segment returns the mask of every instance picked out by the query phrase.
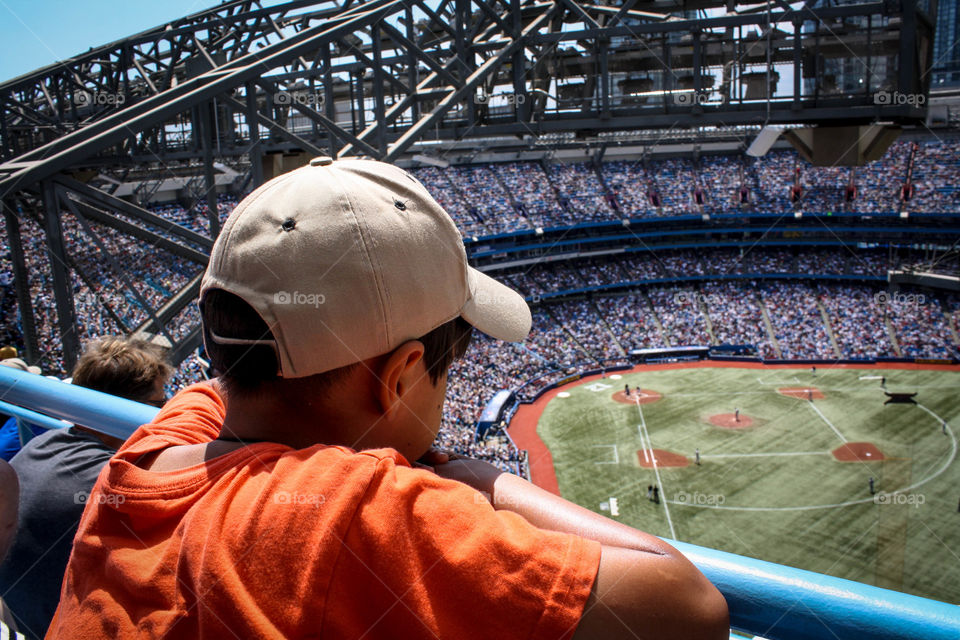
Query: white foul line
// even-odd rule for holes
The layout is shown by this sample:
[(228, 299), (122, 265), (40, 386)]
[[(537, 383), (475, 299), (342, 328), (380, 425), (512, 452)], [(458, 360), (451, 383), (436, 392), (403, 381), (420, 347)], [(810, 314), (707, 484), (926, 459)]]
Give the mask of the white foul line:
[(657, 485), (660, 489), (660, 494), (663, 498), (662, 502), (671, 534), (671, 538), (675, 540), (677, 539), (676, 533), (672, 521), (667, 504), (666, 494), (659, 472), (652, 446), (652, 441), (649, 435), (638, 399), (636, 404), (641, 420), (641, 428), (647, 440), (650, 444), (650, 456), (657, 481)]
[(641, 445), (641, 450), (643, 454), (644, 462), (650, 463), (649, 456), (645, 439), (643, 434), (642, 427), (638, 424), (638, 433), (640, 437)]
[(812, 401), (807, 403), (821, 418), (834, 432), (842, 442), (847, 443), (848, 441), (839, 431), (824, 415), (816, 406)]
[(650, 462), (650, 457), (652, 457), (652, 443), (650, 443), (650, 453), (648, 457), (647, 443), (644, 437), (645, 425), (645, 421), (640, 406), (639, 397), (635, 402), (641, 422), (641, 425), (638, 425), (638, 432), (640, 436), (643, 455), (645, 462)]
[[(918, 407), (932, 416), (941, 424), (945, 422), (941, 417), (936, 414), (931, 410), (925, 406), (919, 403), (916, 403)], [(948, 432), (950, 429), (949, 424), (947, 428)]]

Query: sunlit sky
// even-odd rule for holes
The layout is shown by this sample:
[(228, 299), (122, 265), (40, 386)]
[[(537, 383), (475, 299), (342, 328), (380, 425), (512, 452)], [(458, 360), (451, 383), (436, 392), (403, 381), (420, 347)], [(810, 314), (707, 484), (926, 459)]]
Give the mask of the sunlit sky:
[(0, 0), (0, 82), (87, 51), (91, 47), (102, 45), (216, 5), (216, 0), (78, 0)]

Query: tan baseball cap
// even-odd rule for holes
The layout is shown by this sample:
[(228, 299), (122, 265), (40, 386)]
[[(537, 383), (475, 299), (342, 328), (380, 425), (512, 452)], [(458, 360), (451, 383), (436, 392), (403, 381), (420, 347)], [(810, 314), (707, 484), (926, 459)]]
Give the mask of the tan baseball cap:
[(296, 378), (321, 373), (391, 351), (407, 340), (414, 339), (459, 316), (487, 335), (507, 341), (523, 341), (531, 327), (531, 313), (522, 295), (468, 265), (461, 237), (452, 219), (413, 176), (396, 166), (369, 160), (335, 160), (323, 157), (313, 159), (309, 165), (270, 180), (247, 197), (232, 212), (213, 247), (200, 295), (215, 287), (238, 295), (254, 308), (271, 329), (274, 340), (247, 340), (229, 336), (210, 336), (220, 344), (270, 344), (277, 349), (281, 377)]

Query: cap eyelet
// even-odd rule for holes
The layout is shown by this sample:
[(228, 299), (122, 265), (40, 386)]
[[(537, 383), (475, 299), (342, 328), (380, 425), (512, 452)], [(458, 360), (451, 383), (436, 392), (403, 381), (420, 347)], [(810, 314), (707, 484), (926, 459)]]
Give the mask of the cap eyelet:
[(395, 199), (394, 204), (395, 208), (396, 208), (401, 211), (405, 211), (407, 207), (405, 203), (399, 200)]
[(293, 230), (296, 226), (296, 222), (293, 218), (289, 218), (284, 220), (281, 227), (284, 231), (289, 231)]

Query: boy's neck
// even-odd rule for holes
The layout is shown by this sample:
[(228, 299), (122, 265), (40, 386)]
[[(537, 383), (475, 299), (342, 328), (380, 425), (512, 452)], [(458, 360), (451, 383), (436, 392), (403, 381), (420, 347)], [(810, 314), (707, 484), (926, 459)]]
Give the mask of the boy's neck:
[(351, 434), (363, 432), (362, 426), (353, 424), (357, 416), (344, 415), (326, 402), (291, 405), (271, 396), (257, 396), (252, 398), (241, 396), (231, 396), (227, 401), (226, 413), (221, 431), (221, 440), (268, 441), (289, 446), (295, 449), (302, 449), (318, 444), (341, 445), (355, 448), (355, 438)]
[(269, 442), (288, 446), (294, 449), (303, 449), (317, 444), (338, 445), (357, 448), (352, 439), (350, 429), (355, 428), (348, 417), (336, 417), (339, 413), (312, 406), (313, 411), (304, 411), (301, 406), (292, 411), (290, 404), (285, 406), (268, 398), (248, 398), (235, 396), (226, 400), (227, 409), (220, 437), (208, 443), (176, 446), (147, 454), (135, 461), (141, 468), (157, 472), (166, 472), (179, 470), (208, 462), (213, 459), (233, 452), (247, 444), (258, 442)]

